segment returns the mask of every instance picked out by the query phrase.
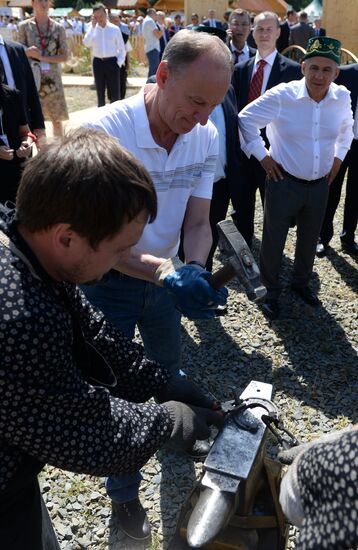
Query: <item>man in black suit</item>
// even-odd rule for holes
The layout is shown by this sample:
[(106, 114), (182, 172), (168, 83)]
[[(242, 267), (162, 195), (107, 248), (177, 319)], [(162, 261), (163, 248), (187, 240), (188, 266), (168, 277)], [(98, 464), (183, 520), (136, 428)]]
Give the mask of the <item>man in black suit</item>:
[[(272, 12), (263, 12), (255, 17), (253, 35), (258, 47), (256, 55), (245, 62), (235, 67), (232, 82), (236, 95), (239, 112), (250, 102), (267, 90), (280, 83), (302, 78), (300, 65), (279, 54), (276, 49), (276, 41), (280, 32), (280, 23), (276, 14)], [(242, 234), (249, 246), (251, 246), (254, 230), (255, 197), (257, 189), (259, 189), (263, 204), (264, 198), (266, 174), (261, 165), (252, 155), (249, 159), (243, 154), (243, 164), (238, 176), (237, 188), (238, 206), (235, 215), (235, 221), (239, 230)], [(253, 92), (262, 69), (262, 81), (256, 96)], [(262, 134), (267, 143), (266, 134)]]
[(351, 147), (342, 163), (340, 170), (330, 186), (328, 199), (325, 216), (322, 226), (320, 237), (316, 252), (318, 257), (322, 257), (326, 255), (328, 245), (333, 235), (333, 219), (340, 200), (342, 186), (347, 172), (346, 195), (344, 209), (343, 228), (340, 236), (342, 249), (353, 256), (358, 257), (358, 246), (355, 240), (355, 232), (357, 227), (358, 215), (358, 107), (358, 63), (340, 67), (340, 72), (335, 83), (344, 85), (351, 93), (351, 102), (354, 119), (354, 124), (353, 128), (354, 138), (352, 142)]
[(160, 61), (162, 58), (162, 56), (165, 48), (170, 38), (169, 31), (166, 25), (165, 17), (165, 13), (162, 11), (157, 11), (157, 19), (156, 24), (159, 30), (164, 32), (163, 33), (162, 35), (159, 39), (160, 45)]
[(223, 29), (223, 26), (221, 22), (221, 21), (216, 19), (216, 10), (214, 9), (209, 9), (208, 12), (208, 17), (207, 19), (203, 21), (203, 25), (213, 28)]
[(228, 39), (228, 46), (232, 53), (234, 65), (248, 60), (248, 59), (256, 54), (256, 49), (251, 47), (247, 43), (247, 39), (250, 32), (251, 22), (249, 13), (247, 11), (240, 9), (236, 9), (231, 12), (228, 22), (229, 26), (227, 33)]
[(234, 211), (237, 211), (239, 202), (238, 195), (238, 176), (242, 168), (242, 154), (239, 141), (238, 122), (238, 111), (235, 93), (231, 85), (222, 103), (214, 109), (209, 118), (216, 127), (219, 134), (219, 153), (214, 181), (212, 197), (209, 215), (213, 241), (206, 263), (206, 270), (212, 271), (213, 258), (218, 242), (218, 235), (216, 224), (220, 221), (225, 219), (231, 201)]
[(297, 14), (294, 8), (286, 11), (286, 20), (279, 25), (281, 30), (280, 35), (277, 41), (276, 46), (278, 51), (281, 52), (288, 47), (289, 43), (290, 28), (297, 23)]
[(301, 47), (305, 49), (307, 48), (307, 44), (309, 39), (314, 36), (314, 31), (312, 27), (308, 23), (308, 16), (306, 12), (302, 11), (299, 14), (299, 21), (296, 25), (292, 26), (290, 30), (289, 41), (289, 45), (296, 45)]
[(314, 32), (314, 36), (318, 36), (316, 37), (322, 36), (326, 36), (326, 31), (325, 29), (321, 27), (322, 21), (322, 19), (321, 18), (317, 18), (314, 23), (314, 28), (313, 26)]
[(0, 36), (0, 56), (4, 70), (7, 84), (11, 87), (17, 88), (21, 92), (28, 121), (29, 126), (32, 132), (38, 137), (45, 136), (45, 125), (40, 102), (33, 75), (24, 47), (20, 44), (15, 42), (5, 40)]

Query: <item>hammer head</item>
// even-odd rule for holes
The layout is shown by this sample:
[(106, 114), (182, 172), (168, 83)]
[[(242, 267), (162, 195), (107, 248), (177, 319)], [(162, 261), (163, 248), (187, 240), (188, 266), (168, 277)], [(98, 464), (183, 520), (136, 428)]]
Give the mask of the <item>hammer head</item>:
[(234, 270), (239, 281), (243, 287), (249, 299), (255, 302), (262, 300), (265, 296), (267, 292), (266, 288), (262, 284), (260, 278), (260, 272), (249, 247), (239, 231), (231, 220), (223, 220), (217, 224), (217, 228), (219, 236), (219, 248), (226, 258), (228, 262)]

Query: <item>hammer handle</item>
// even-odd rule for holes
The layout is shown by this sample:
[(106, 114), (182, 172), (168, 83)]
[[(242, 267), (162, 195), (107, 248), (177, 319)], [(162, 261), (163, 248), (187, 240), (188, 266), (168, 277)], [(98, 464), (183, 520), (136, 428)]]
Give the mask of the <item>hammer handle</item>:
[(213, 274), (209, 281), (211, 285), (216, 289), (219, 289), (227, 284), (231, 280), (235, 277), (236, 273), (234, 268), (228, 263)]

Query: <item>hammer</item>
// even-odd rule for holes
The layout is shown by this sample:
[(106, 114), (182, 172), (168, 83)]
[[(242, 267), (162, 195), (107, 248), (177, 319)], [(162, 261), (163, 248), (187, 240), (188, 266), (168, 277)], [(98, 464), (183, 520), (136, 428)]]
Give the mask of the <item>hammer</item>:
[(262, 284), (260, 278), (260, 271), (250, 250), (246, 242), (234, 224), (231, 220), (223, 220), (216, 225), (219, 235), (219, 247), (226, 258), (224, 266), (213, 274), (210, 280), (210, 284), (217, 289), (221, 288), (231, 280), (236, 277), (241, 285), (242, 285), (249, 300), (256, 302), (261, 301), (265, 296), (267, 292), (266, 288)]

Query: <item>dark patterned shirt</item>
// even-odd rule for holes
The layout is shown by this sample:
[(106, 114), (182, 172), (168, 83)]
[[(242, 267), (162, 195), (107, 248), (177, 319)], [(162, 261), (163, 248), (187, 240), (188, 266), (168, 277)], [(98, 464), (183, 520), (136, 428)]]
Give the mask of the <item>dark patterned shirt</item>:
[[(8, 225), (0, 219), (0, 229), (10, 237), (11, 241), (25, 256), (19, 255), (0, 242), (0, 341), (1, 351), (0, 374), (0, 493), (13, 484), (15, 479), (30, 468), (37, 473), (45, 463), (68, 470), (100, 476), (137, 471), (170, 436), (173, 423), (166, 408), (160, 405), (143, 403), (168, 381), (168, 373), (155, 362), (145, 358), (142, 346), (132, 343), (106, 320), (101, 312), (94, 309), (75, 285), (51, 281), (17, 232), (15, 222)], [(94, 346), (112, 369), (118, 382), (113, 389), (91, 384), (86, 380), (86, 361), (79, 361), (75, 349), (76, 323), (86, 341)]]
[(297, 472), (298, 483), (305, 517), (295, 547), (298, 550), (356, 550), (358, 543), (358, 429), (344, 433), (335, 440), (315, 444), (304, 453), (298, 461)]

